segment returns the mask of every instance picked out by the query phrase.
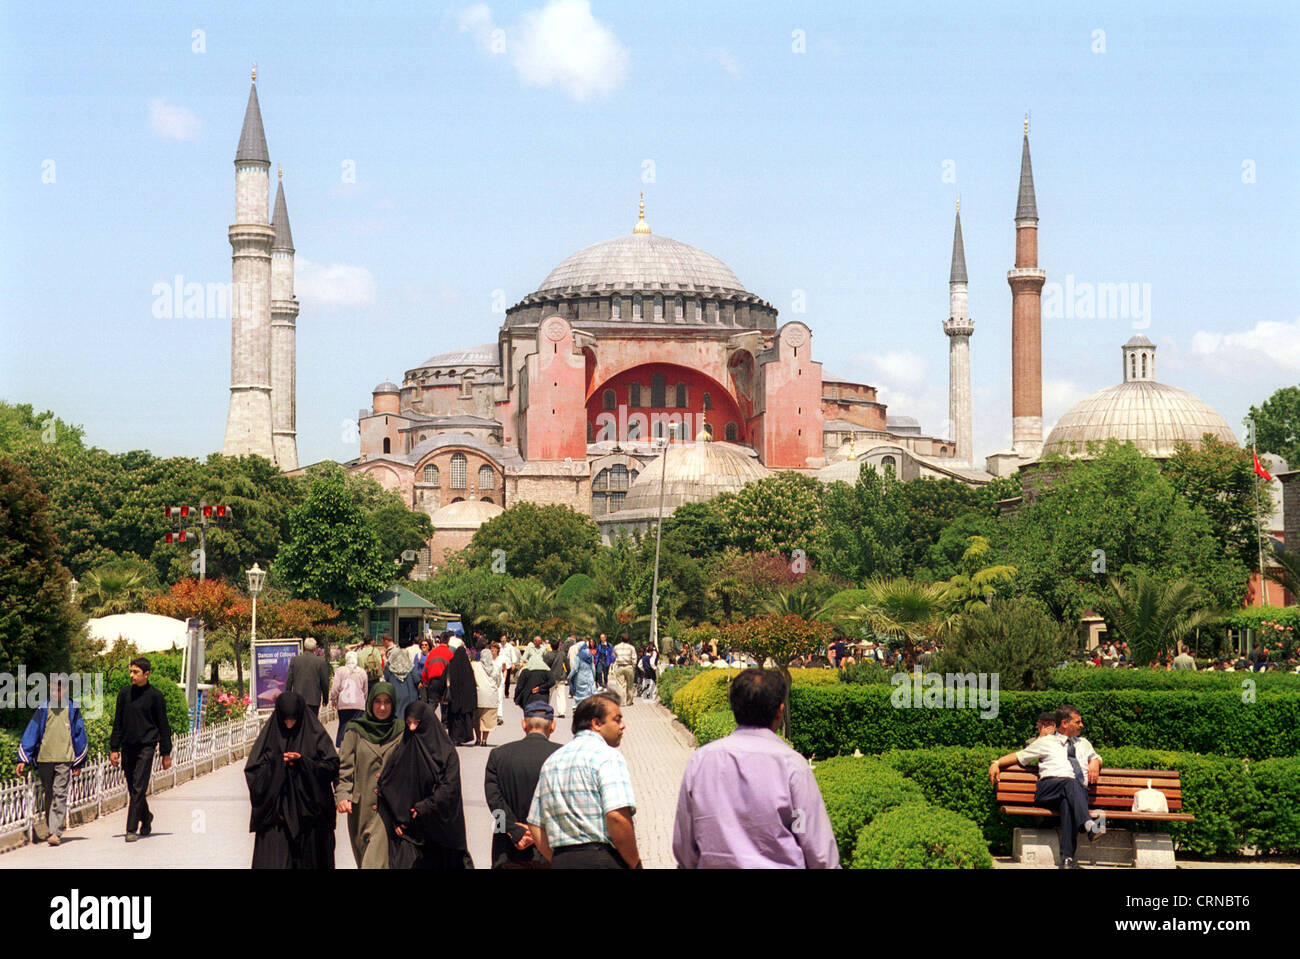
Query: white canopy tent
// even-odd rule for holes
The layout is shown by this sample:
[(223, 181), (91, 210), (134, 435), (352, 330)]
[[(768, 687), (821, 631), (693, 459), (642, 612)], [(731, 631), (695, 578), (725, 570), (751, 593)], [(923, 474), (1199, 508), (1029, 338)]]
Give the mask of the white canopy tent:
[(120, 637), (134, 644), (141, 653), (160, 652), (176, 648), (184, 651), (186, 644), (186, 621), (147, 613), (126, 613), (91, 619), (88, 623), (89, 634), (92, 638), (104, 640), (109, 648)]

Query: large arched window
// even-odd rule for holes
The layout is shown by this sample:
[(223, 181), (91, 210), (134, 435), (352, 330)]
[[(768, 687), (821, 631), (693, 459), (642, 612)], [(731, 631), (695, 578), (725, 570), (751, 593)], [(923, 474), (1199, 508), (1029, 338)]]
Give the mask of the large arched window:
[(439, 471), (437, 465), (429, 464), (424, 467), (423, 474), (423, 483), (435, 486), (439, 485)]
[(643, 315), (642, 302), (642, 298), (639, 294), (633, 296), (633, 321), (641, 321)]
[(703, 315), (703, 305), (704, 301), (700, 298), (696, 298), (694, 301), (694, 319), (696, 323), (702, 323), (704, 318)]
[(630, 441), (635, 441), (641, 439), (641, 422), (639, 418), (634, 418), (629, 420), (627, 431), (627, 436)]
[(593, 479), (592, 514), (598, 516), (618, 511), (624, 502), (627, 490), (637, 477), (637, 471), (628, 469), (625, 465), (618, 464), (600, 471)]
[(489, 496), (481, 497), (481, 501), (487, 503), (492, 504), (494, 503), (493, 498)]
[(629, 408), (638, 408), (642, 406), (641, 397), (641, 388), (639, 382), (631, 382), (628, 387), (629, 403)]
[(725, 438), (727, 442), (737, 442), (738, 438), (738, 430), (736, 422), (728, 422), (725, 427)]
[(897, 462), (894, 456), (885, 455), (881, 460), (881, 469), (888, 468), (896, 472), (897, 468)]
[(674, 316), (675, 322), (684, 322), (684, 302), (682, 296), (677, 296), (674, 301)]
[(657, 373), (652, 376), (650, 394), (650, 408), (661, 409), (667, 407), (666, 398), (666, 381), (665, 376), (661, 373)]
[(675, 407), (681, 409), (687, 408), (687, 389), (684, 383), (680, 382), (676, 385), (675, 394)]
[(616, 395), (614, 389), (605, 389), (602, 395), (602, 406), (603, 410), (616, 410)]
[(467, 489), (467, 459), (465, 455), (461, 453), (455, 453), (451, 458), (451, 489)]
[(617, 295), (612, 298), (611, 311), (611, 319), (616, 320), (622, 320), (622, 297)]
[(487, 465), (482, 465), (478, 471), (478, 486), (480, 490), (490, 490), (495, 488), (495, 474), (492, 468)]
[(664, 318), (664, 301), (662, 295), (655, 295), (653, 302), (654, 315), (653, 318), (655, 322), (662, 322)]

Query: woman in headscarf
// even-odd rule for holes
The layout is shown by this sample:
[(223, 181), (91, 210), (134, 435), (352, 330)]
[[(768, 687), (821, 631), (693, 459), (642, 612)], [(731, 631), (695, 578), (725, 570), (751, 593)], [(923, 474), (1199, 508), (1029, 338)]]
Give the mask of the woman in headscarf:
[(574, 709), (581, 702), (598, 691), (595, 675), (595, 655), (590, 645), (586, 644), (579, 649), (577, 657), (577, 667), (575, 671), (573, 686), (573, 699)]
[(522, 708), (532, 701), (549, 701), (551, 665), (545, 657), (546, 647), (539, 645), (540, 637), (534, 637), (534, 642), (526, 647), (520, 669), (514, 701)]
[(414, 702), (407, 707), (403, 737), (386, 764), (379, 780), (380, 809), (388, 829), (389, 867), (396, 869), (473, 869), (473, 864), (467, 851), (466, 832), (461, 791), (459, 761), (456, 750), (431, 706), (422, 702)]
[(383, 674), (384, 680), (392, 684), (396, 692), (395, 715), (399, 718), (405, 714), (406, 705), (419, 698), (419, 687), (420, 673), (415, 672), (410, 652), (411, 640), (407, 638), (405, 646), (392, 646), (387, 650)]
[(335, 747), (341, 746), (346, 728), (352, 719), (359, 717), (364, 711), (367, 699), (368, 681), (365, 671), (358, 666), (358, 654), (354, 651), (348, 651), (345, 656), (345, 665), (339, 667), (334, 673), (329, 696), (329, 703), (338, 709), (338, 725)]
[(477, 686), (464, 643), (456, 643), (452, 659), (447, 668), (448, 690), (443, 709), (448, 735), (455, 745), (464, 745), (474, 741), (473, 720), (478, 701)]
[(250, 752), (245, 768), (251, 803), (250, 831), (255, 834), (252, 868), (334, 869), (334, 833), (336, 820), (332, 789), (339, 770), (339, 758), (327, 732), (298, 692), (283, 692), (275, 701), (273, 715), (267, 720)]
[(348, 814), (348, 828), (355, 859), (359, 869), (388, 868), (387, 830), (379, 812), (378, 782), (385, 762), (400, 742), (401, 725), (393, 711), (396, 693), (391, 684), (379, 682), (371, 685), (364, 714), (350, 723), (346, 730), (340, 756), (339, 782), (335, 792), (338, 812)]

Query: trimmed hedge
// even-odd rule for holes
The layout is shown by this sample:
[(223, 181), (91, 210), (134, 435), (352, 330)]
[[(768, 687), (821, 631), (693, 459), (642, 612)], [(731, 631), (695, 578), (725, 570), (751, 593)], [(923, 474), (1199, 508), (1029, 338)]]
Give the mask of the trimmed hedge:
[(728, 708), (709, 712), (703, 715), (696, 724), (694, 732), (698, 745), (702, 746), (717, 739), (727, 736), (738, 727), (731, 710)]
[(863, 827), (884, 811), (903, 804), (924, 804), (926, 799), (920, 787), (877, 759), (866, 757), (838, 757), (818, 764), (814, 772), (832, 827), (839, 851), (841, 863), (846, 865), (851, 861), (858, 836)]
[(992, 858), (978, 826), (962, 816), (942, 808), (915, 804), (900, 806), (883, 813), (863, 828), (859, 834), (851, 865), (855, 869), (878, 869), (993, 868)]
[[(709, 713), (720, 710), (729, 710), (729, 682), (741, 669), (704, 668), (685, 685), (677, 689), (672, 698), (671, 709), (686, 726), (694, 731), (701, 718)], [(839, 680), (835, 670), (813, 669), (791, 669), (791, 679), (794, 687), (818, 686), (822, 687), (839, 686)]]
[(1248, 819), (1247, 840), (1262, 853), (1271, 852), (1284, 855), (1300, 854), (1300, 758), (1283, 758), (1279, 757), (1248, 765), (1248, 775), (1253, 788), (1255, 805)]
[(1197, 692), (1230, 691), (1240, 695), (1245, 679), (1254, 682), (1256, 691), (1300, 693), (1300, 674), (1274, 671), (1261, 673), (1204, 671), (1093, 667), (1076, 665), (1052, 671), (1049, 685), (1050, 689), (1066, 691), (1135, 689)]
[(671, 710), (676, 692), (706, 670), (701, 667), (673, 667), (660, 670), (657, 676), (657, 694), (662, 704)]
[(1005, 751), (986, 747), (950, 747), (925, 749), (895, 750), (880, 755), (879, 760), (916, 784), (921, 790), (927, 802), (958, 814), (976, 824), (991, 847), (999, 853), (1009, 852), (1014, 825), (999, 813), (994, 790), (988, 778), (988, 766)]
[[(1065, 698), (1060, 691), (999, 693), (997, 715), (985, 720), (978, 709), (896, 708), (891, 701), (894, 688), (872, 685), (796, 686), (791, 695), (791, 742), (803, 755), (827, 757), (854, 753), (878, 754), (891, 749), (939, 746), (989, 746), (1005, 752), (1022, 746), (1039, 712), (1056, 709)], [(1125, 690), (1106, 692), (1071, 692), (1068, 700), (1080, 709), (1086, 725), (1084, 733), (1106, 758), (1108, 749), (1126, 746), (1263, 759), (1300, 754), (1300, 695), (1260, 691), (1249, 705), (1237, 693), (1219, 692), (1168, 694), (1164, 692)]]

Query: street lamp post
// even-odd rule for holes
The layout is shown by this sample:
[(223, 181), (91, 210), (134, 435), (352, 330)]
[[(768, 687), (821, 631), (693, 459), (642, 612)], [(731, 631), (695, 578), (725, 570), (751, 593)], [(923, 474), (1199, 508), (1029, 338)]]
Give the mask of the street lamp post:
[(658, 520), (656, 528), (656, 540), (655, 561), (652, 585), (652, 606), (650, 636), (652, 648), (659, 653), (658, 624), (658, 590), (659, 568), (665, 486), (666, 482), (666, 460), (672, 437), (676, 430), (677, 423), (668, 423), (669, 436), (663, 447), (661, 469), (661, 484), (658, 507)]
[(253, 645), (256, 640), (256, 628), (257, 596), (262, 590), (266, 574), (255, 561), (254, 566), (247, 571), (249, 591), (252, 598), (251, 632), (250, 643), (250, 674), (249, 681), (250, 709), (256, 709), (256, 702), (253, 697), (254, 689), (253, 676), (252, 672), (255, 668), (255, 663), (252, 656)]

